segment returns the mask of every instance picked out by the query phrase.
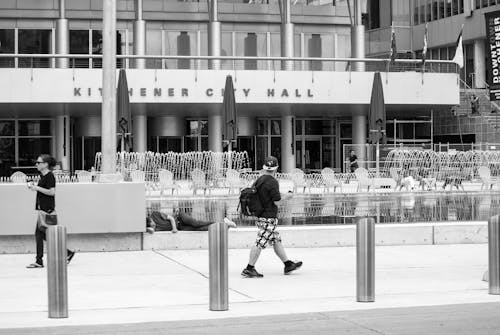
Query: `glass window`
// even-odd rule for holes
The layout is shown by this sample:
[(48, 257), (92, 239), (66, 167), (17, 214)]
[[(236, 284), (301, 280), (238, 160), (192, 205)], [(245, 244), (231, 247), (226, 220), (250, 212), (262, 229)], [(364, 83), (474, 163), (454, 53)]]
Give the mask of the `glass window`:
[(340, 137), (343, 138), (352, 138), (352, 124), (350, 124), (344, 123), (340, 125)]
[(296, 120), (296, 135), (302, 135), (302, 128), (303, 120)]
[(159, 137), (158, 141), (159, 145), (158, 152), (164, 153), (169, 152), (182, 152), (182, 138), (180, 137)]
[(426, 22), (430, 22), (432, 18), (431, 13), (432, 13), (432, 9), (431, 0), (427, 0), (426, 9)]
[(334, 135), (334, 133), (333, 124), (331, 120), (305, 120), (305, 134), (308, 135)]
[(335, 149), (334, 138), (332, 137), (323, 137), (322, 143), (323, 147), (322, 164), (322, 168), (326, 168), (327, 167), (333, 168), (334, 166)]
[(281, 120), (271, 120), (271, 135), (281, 135)]
[(30, 120), (28, 121), (19, 121), (19, 136), (51, 136), (51, 120)]
[(39, 155), (45, 153), (51, 153), (51, 138), (19, 138), (19, 166), (30, 166), (34, 165), (34, 162)]
[(432, 19), (435, 20), (438, 18), (438, 5), (437, 0), (432, 0)]
[[(279, 166), (281, 167), (281, 137), (271, 137), (271, 150), (270, 154), (275, 157), (277, 158)], [(278, 169), (281, 171), (281, 168)]]
[[(320, 34), (313, 34), (308, 38), (307, 39), (307, 53), (308, 51), (307, 57), (322, 57), (322, 39)], [(314, 71), (321, 71), (322, 69), (322, 62), (320, 61), (314, 61), (311, 65), (311, 70)]]
[(256, 147), (257, 153), (257, 168), (259, 168), (263, 166), (265, 158), (269, 155), (268, 150), (268, 137), (257, 137), (257, 143)]
[(413, 13), (414, 15), (413, 20), (413, 25), (418, 25), (419, 23), (419, 0), (414, 0), (414, 6)]
[(0, 136), (15, 136), (15, 121), (1, 121), (0, 119)]
[[(146, 53), (149, 55), (161, 55), (162, 51), (162, 42), (161, 38), (162, 32), (159, 30), (148, 30), (146, 34)], [(161, 60), (146, 59), (147, 68), (162, 68), (161, 64)]]
[[(97, 55), (102, 55), (103, 42), (102, 41), (102, 30), (92, 30), (92, 54)], [(122, 47), (124, 44), (124, 36), (122, 40), (122, 32), (117, 31), (116, 36), (116, 54), (121, 56), (122, 52)], [(93, 68), (102, 68), (102, 59), (93, 59)], [(117, 59), (117, 68), (121, 68), (123, 61), (122, 59)]]
[[(14, 29), (0, 29), (0, 54), (15, 54), (15, 41), (14, 33), (15, 33)], [(14, 58), (0, 58), (0, 68), (5, 67), (14, 67)]]
[[(192, 43), (190, 33), (189, 35), (187, 31), (183, 31), (177, 36), (176, 40), (177, 46), (177, 54), (181, 56), (191, 56), (193, 51), (195, 54), (195, 50), (192, 50)], [(178, 62), (178, 69), (189, 69), (191, 60), (187, 59), (179, 59)]]
[(441, 19), (445, 17), (445, 12), (444, 5), (446, 0), (438, 0), (438, 18)]
[[(244, 37), (244, 56), (257, 56), (257, 35), (254, 33), (248, 33), (246, 37)], [(244, 63), (244, 69), (251, 70), (256, 70), (257, 68), (257, 60), (245, 60)]]
[(190, 135), (199, 135), (201, 132), (199, 128), (199, 122), (197, 121), (188, 121), (188, 130)]
[(258, 120), (257, 123), (257, 135), (268, 135), (268, 120)]
[[(23, 29), (18, 30), (18, 49), (20, 54), (48, 54), (52, 52), (51, 34), (51, 30)], [(49, 67), (50, 63), (48, 58), (19, 58), (19, 67)]]
[[(222, 32), (221, 37), (221, 56), (233, 56), (233, 45), (232, 32)], [(224, 60), (222, 63), (222, 69), (232, 69), (233, 67), (233, 62), (230, 60)]]
[(208, 121), (204, 120), (203, 120), (201, 121), (200, 122), (200, 131), (201, 135), (208, 135)]
[(431, 123), (415, 123), (415, 139), (430, 139), (431, 135)]
[[(235, 36), (236, 49), (235, 47), (236, 56), (250, 56), (248, 57), (256, 56), (263, 57), (267, 55), (267, 38), (265, 33), (256, 33), (252, 32), (246, 33), (237, 32)], [(242, 65), (241, 62), (237, 64), (237, 68), (242, 68), (250, 70), (261, 69), (265, 69), (267, 65), (266, 61), (257, 62), (256, 60), (245, 60)]]
[[(70, 30), (70, 54), (89, 54), (89, 30)], [(78, 68), (89, 68), (89, 59), (75, 59), (71, 61), (71, 66)]]
[(452, 14), (452, 0), (445, 0), (445, 3), (446, 17), (450, 17)]
[(15, 138), (0, 138), (0, 176), (7, 176), (11, 175), (12, 171), (11, 172), (11, 167), (16, 165), (15, 158)]
[(198, 137), (193, 137), (187, 136), (185, 139), (185, 152), (198, 151)]

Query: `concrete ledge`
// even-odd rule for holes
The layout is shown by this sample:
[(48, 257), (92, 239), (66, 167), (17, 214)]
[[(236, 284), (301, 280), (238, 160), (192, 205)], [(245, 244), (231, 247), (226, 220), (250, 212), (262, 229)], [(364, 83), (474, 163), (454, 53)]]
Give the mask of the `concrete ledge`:
[[(157, 232), (153, 234), (143, 233), (74, 234), (69, 234), (68, 247), (80, 251), (117, 251), (158, 249), (163, 250), (185, 250), (208, 249), (208, 232), (181, 231), (175, 234), (168, 232)], [(487, 222), (455, 222), (451, 223), (397, 224), (376, 224), (376, 245), (421, 245), (487, 243)], [(334, 247), (355, 246), (356, 230), (355, 225), (346, 225), (344, 226), (288, 226), (280, 227), (280, 232), (285, 246), (301, 248), (314, 247)], [(34, 235), (24, 235), (22, 236), (0, 236), (0, 253), (35, 253)], [(250, 248), (256, 239), (257, 228), (235, 228), (229, 231), (229, 248), (234, 249)]]
[[(487, 243), (487, 222), (455, 222), (450, 223), (400, 224), (376, 224), (376, 245), (420, 245), (466, 243)], [(356, 230), (354, 225), (347, 226), (295, 226), (281, 227), (280, 232), (285, 247), (321, 247), (354, 246)], [(187, 250), (194, 249), (206, 249), (208, 245), (208, 234), (204, 232), (188, 232), (173, 234), (169, 232), (157, 232), (153, 234), (143, 234), (143, 250), (160, 249), (183, 249)], [(229, 230), (229, 248), (234, 249), (249, 248), (256, 239), (256, 228), (238, 228)]]

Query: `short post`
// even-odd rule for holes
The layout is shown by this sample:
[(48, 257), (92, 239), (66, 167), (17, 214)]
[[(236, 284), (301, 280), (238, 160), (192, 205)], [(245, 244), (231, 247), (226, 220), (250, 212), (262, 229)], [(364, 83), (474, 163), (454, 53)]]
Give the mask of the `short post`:
[(54, 226), (50, 226), (47, 230), (47, 256), (48, 296), (48, 310), (49, 318), (68, 318), (68, 296), (67, 273), (67, 259), (66, 236), (66, 227), (56, 225)]
[(488, 222), (488, 243), (489, 265), (489, 294), (496, 295), (500, 295), (500, 216), (497, 215), (490, 218)]
[(228, 229), (227, 225), (223, 222), (216, 222), (210, 226), (208, 231), (209, 237), (209, 303), (210, 304), (209, 309), (212, 311), (224, 311), (228, 310)]
[(373, 218), (361, 218), (357, 221), (356, 238), (356, 255), (357, 265), (356, 280), (357, 302), (375, 302), (375, 223)]

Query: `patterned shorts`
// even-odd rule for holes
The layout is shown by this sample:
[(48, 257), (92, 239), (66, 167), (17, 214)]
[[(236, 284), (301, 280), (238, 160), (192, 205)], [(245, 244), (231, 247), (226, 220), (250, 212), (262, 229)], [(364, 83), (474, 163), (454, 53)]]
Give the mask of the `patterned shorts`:
[(278, 219), (276, 218), (259, 218), (256, 222), (258, 229), (257, 237), (256, 242), (256, 246), (261, 249), (265, 249), (269, 245), (273, 246), (277, 242), (281, 242), (281, 238), (279, 232), (277, 231)]

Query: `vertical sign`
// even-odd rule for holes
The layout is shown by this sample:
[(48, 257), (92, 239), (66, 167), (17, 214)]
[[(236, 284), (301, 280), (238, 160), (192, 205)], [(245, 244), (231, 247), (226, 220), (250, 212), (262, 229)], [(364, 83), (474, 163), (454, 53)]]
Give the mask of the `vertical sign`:
[(487, 50), (489, 50), (487, 66), (487, 72), (489, 80), (490, 94), (490, 100), (494, 101), (496, 100), (500, 100), (500, 11), (485, 13), (486, 30), (486, 34), (488, 46)]

